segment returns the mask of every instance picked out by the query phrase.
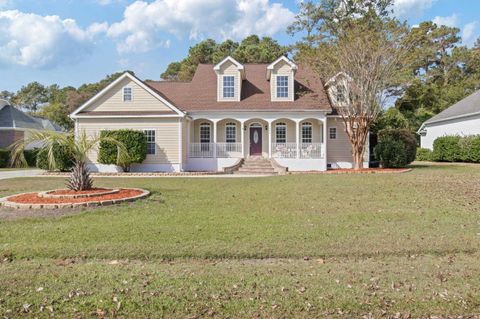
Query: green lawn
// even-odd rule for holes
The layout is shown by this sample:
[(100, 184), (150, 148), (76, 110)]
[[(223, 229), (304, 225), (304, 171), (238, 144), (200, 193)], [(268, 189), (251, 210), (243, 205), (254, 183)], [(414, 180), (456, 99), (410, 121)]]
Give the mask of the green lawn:
[[(412, 172), (401, 174), (324, 175), (295, 175), (282, 177), (231, 179), (177, 178), (145, 179), (96, 179), (97, 186), (127, 186), (148, 188), (153, 194), (146, 200), (131, 204), (86, 211), (75, 215), (32, 219), (0, 220), (0, 255), (6, 260), (0, 263), (0, 315), (46, 317), (53, 313), (60, 317), (117, 315), (125, 317), (300, 317), (345, 318), (402, 314), (416, 317), (432, 315), (470, 315), (480, 313), (480, 166), (418, 166)], [(63, 179), (36, 178), (0, 181), (0, 196), (31, 190), (42, 190), (63, 186)]]

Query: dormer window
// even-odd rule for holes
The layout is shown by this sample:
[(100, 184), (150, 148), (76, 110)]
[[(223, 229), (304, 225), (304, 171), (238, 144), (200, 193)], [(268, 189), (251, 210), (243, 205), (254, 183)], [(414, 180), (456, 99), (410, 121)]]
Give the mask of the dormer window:
[(277, 98), (288, 98), (288, 76), (277, 76)]
[(235, 96), (235, 86), (234, 88), (235, 77), (233, 76), (223, 76), (223, 98), (234, 98)]
[(344, 86), (342, 85), (338, 85), (336, 88), (336, 99), (337, 103), (341, 103), (341, 104), (346, 102), (346, 91)]
[(126, 102), (131, 102), (133, 100), (133, 96), (132, 89), (131, 87), (124, 87), (123, 90), (123, 101)]

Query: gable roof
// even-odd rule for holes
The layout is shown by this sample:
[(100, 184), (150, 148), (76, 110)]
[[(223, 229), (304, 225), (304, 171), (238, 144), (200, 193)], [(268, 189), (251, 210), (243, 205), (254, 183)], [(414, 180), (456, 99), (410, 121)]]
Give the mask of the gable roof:
[[(126, 72), (115, 80), (89, 100), (70, 114), (70, 117), (74, 118), (79, 116), (79, 114), (94, 102), (105, 94), (116, 85), (126, 78), (128, 78), (144, 89), (158, 99), (168, 106), (173, 112), (180, 116), (186, 115), (180, 110), (167, 98), (160, 92), (154, 90), (149, 86), (135, 76), (129, 73), (130, 72)], [(139, 112), (131, 112), (130, 116), (134, 116)]]
[(28, 115), (12, 106), (7, 104), (0, 104), (0, 128), (15, 129), (32, 129), (39, 130), (64, 131), (61, 127), (49, 120), (35, 117)]
[(451, 106), (423, 123), (421, 129), (422, 129), (424, 125), (448, 120), (452, 119), (465, 117), (477, 114), (480, 114), (480, 89), (474, 93), (468, 96), (462, 100), (456, 103)]
[(311, 110), (328, 111), (332, 110), (330, 103), (321, 80), (308, 67), (299, 66), (295, 76), (295, 101), (271, 101), (270, 83), (266, 77), (267, 64), (243, 64), (246, 78), (242, 83), (241, 97), (240, 101), (217, 102), (217, 77), (212, 64), (199, 64), (191, 82), (150, 81), (145, 84), (162, 94), (179, 108), (187, 112), (196, 111), (280, 111)]

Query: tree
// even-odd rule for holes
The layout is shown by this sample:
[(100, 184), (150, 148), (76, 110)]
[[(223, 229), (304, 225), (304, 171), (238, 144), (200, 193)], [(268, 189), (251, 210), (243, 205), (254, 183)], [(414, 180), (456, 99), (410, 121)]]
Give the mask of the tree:
[(12, 102), (15, 106), (26, 109), (33, 112), (36, 112), (39, 106), (40, 106), (48, 101), (48, 92), (46, 87), (37, 82), (32, 82), (21, 88), (16, 94), (12, 100)]
[(189, 81), (192, 79), (197, 67), (201, 63), (218, 63), (226, 57), (230, 55), (241, 63), (265, 63), (272, 62), (279, 57), (287, 53), (287, 48), (278, 44), (278, 42), (269, 37), (260, 38), (256, 35), (251, 35), (244, 39), (242, 42), (238, 43), (231, 40), (227, 40), (219, 44), (211, 39), (204, 40), (189, 49), (188, 57), (179, 62), (174, 62), (170, 63), (165, 71), (161, 74), (161, 78), (166, 80)]
[(332, 0), (323, 0), (317, 8), (321, 17), (316, 29), (318, 34), (318, 42), (313, 50), (310, 45), (305, 55), (302, 51), (296, 56), (310, 65), (319, 72), (322, 79), (330, 79), (339, 73), (344, 75), (341, 85), (345, 85), (347, 96), (346, 103), (337, 104), (336, 108), (344, 123), (346, 133), (351, 144), (354, 169), (363, 169), (363, 157), (369, 132), (388, 96), (386, 94), (389, 89), (397, 85), (399, 70), (408, 50), (408, 43), (406, 42), (407, 28), (395, 19), (389, 17), (388, 9), (393, 1), (373, 0), (354, 1)]
[(8, 90), (2, 90), (4, 91), (0, 91), (0, 99), (5, 100), (9, 102), (11, 102), (11, 101), (15, 94), (12, 92), (6, 91)]
[(102, 137), (96, 136), (92, 137), (88, 137), (84, 131), (80, 134), (74, 137), (72, 133), (66, 134), (50, 131), (31, 131), (25, 138), (17, 141), (10, 146), (12, 166), (27, 166), (24, 154), (25, 146), (33, 143), (42, 145), (40, 152), (45, 152), (47, 155), (48, 165), (50, 169), (57, 169), (57, 161), (55, 157), (55, 149), (59, 147), (69, 156), (73, 159), (74, 165), (67, 183), (68, 188), (75, 191), (81, 191), (91, 189), (93, 184), (87, 165), (87, 154), (93, 150), (98, 149), (101, 142), (108, 142), (117, 146), (117, 162), (123, 162), (128, 156), (128, 151), (122, 143), (111, 137)]
[(73, 123), (69, 116), (70, 112), (67, 107), (63, 104), (56, 102), (43, 106), (41, 110), (37, 113), (40, 117), (48, 119), (56, 123), (62, 127), (66, 129), (70, 129), (73, 127)]
[(377, 119), (377, 120), (372, 128), (372, 132), (378, 132), (382, 130), (389, 129), (409, 129), (409, 121), (396, 107), (392, 107), (382, 112)]

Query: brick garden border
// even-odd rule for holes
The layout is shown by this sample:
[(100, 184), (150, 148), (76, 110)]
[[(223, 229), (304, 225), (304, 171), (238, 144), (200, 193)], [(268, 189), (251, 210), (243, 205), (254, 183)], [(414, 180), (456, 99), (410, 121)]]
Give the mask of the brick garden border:
[(32, 192), (10, 195), (6, 197), (0, 198), (0, 206), (8, 207), (18, 209), (60, 209), (67, 208), (90, 207), (94, 207), (107, 206), (120, 203), (127, 202), (131, 202), (148, 197), (150, 195), (150, 191), (138, 188), (126, 188), (132, 190), (137, 190), (143, 192), (140, 194), (135, 196), (118, 199), (110, 200), (106, 200), (94, 201), (79, 203), (66, 203), (44, 204), (20, 203), (15, 202), (7, 200), (11, 197), (27, 194), (31, 194)]
[(51, 194), (54, 192), (59, 190), (51, 190), (42, 192), (38, 192), (38, 197), (49, 198), (59, 198), (63, 199), (74, 198), (88, 198), (92, 197), (106, 195), (119, 193), (120, 189), (104, 189), (106, 190), (102, 192), (98, 192), (87, 194), (89, 193), (77, 194)]

